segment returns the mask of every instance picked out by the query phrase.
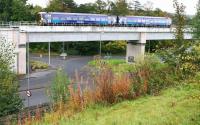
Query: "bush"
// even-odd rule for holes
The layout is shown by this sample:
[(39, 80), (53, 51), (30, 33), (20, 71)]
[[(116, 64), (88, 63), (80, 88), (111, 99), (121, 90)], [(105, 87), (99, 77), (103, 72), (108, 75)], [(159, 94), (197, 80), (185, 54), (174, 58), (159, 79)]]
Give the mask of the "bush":
[(113, 42), (108, 42), (107, 44), (103, 46), (103, 51), (106, 52), (112, 53), (115, 54), (120, 54), (125, 53), (126, 49), (126, 43), (127, 45), (126, 41), (111, 41)]
[(32, 69), (30, 70), (35, 71), (39, 69), (48, 69), (49, 65), (43, 62), (37, 61), (32, 61), (30, 62), (31, 68)]
[(52, 84), (51, 85), (50, 96), (53, 102), (56, 103), (62, 102), (65, 103), (68, 99), (69, 101), (69, 87), (70, 81), (67, 76), (62, 69), (58, 69), (56, 73), (56, 75), (54, 79)]
[(135, 71), (131, 72), (130, 74), (133, 81), (132, 85), (133, 87), (133, 91), (135, 92), (136, 96), (140, 96), (139, 95), (148, 93), (149, 94), (158, 94), (160, 90), (174, 84), (174, 81), (176, 78), (175, 70), (167, 64), (160, 61), (161, 60), (154, 56), (146, 56), (144, 60), (142, 62), (138, 62), (135, 67)]
[(19, 96), (18, 91), (18, 87), (19, 87), (17, 78), (16, 74), (12, 71), (11, 71), (13, 63), (14, 54), (13, 53), (14, 48), (12, 44), (8, 42), (5, 38), (0, 38), (0, 117), (8, 115), (14, 113), (18, 112), (21, 109), (22, 105), (22, 101)]

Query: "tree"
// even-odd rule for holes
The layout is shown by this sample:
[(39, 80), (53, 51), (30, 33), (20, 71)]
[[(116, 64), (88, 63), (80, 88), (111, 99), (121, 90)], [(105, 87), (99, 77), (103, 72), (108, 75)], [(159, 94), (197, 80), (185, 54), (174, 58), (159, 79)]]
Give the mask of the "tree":
[(28, 5), (26, 5), (27, 1), (28, 0), (13, 0), (12, 3), (12, 10), (11, 8), (12, 12), (11, 21), (29, 21), (33, 20), (33, 15), (31, 15), (31, 8), (33, 8), (32, 6)]
[(101, 0), (97, 0), (95, 3), (96, 7), (96, 12), (100, 14), (105, 13), (106, 12), (106, 8), (107, 6), (106, 2), (105, 2)]
[(127, 1), (125, 0), (117, 0), (114, 4), (113, 6), (112, 4), (111, 13), (118, 16), (124, 16), (129, 14), (129, 10)]
[(103, 45), (103, 50), (105, 53), (120, 54), (125, 53), (126, 49), (126, 43), (127, 45), (126, 41), (115, 41), (111, 42), (106, 43), (108, 44)]
[(139, 10), (142, 10), (142, 6), (140, 2), (137, 0), (133, 0), (130, 4), (129, 8), (130, 7), (134, 12), (134, 15), (137, 15)]
[(193, 41), (188, 41), (184, 40), (184, 36), (185, 20), (185, 7), (182, 3), (180, 4), (177, 0), (173, 0), (174, 4), (175, 12), (176, 12), (174, 18), (176, 21), (177, 22), (175, 26), (175, 39), (172, 45), (171, 43), (170, 46), (161, 52), (161, 56), (163, 60), (172, 66), (176, 68), (176, 71), (179, 71), (180, 74), (179, 74), (181, 78), (186, 78), (190, 76), (193, 76), (200, 68), (200, 63), (199, 65), (200, 59), (200, 53), (198, 52), (200, 47), (197, 43), (196, 45)]
[(52, 12), (74, 12), (77, 6), (75, 2), (72, 0), (50, 0), (48, 5), (46, 9), (47, 11)]
[(12, 13), (12, 1), (14, 0), (0, 0), (0, 20), (5, 21), (9, 21)]
[(175, 13), (176, 12), (174, 16), (176, 18), (174, 18), (177, 23), (175, 26), (176, 27), (175, 30), (176, 30), (175, 33), (176, 43), (177, 47), (183, 46), (184, 44), (183, 45), (184, 41), (184, 35), (185, 19), (185, 6), (181, 3), (180, 5), (177, 0), (174, 0), (174, 4), (173, 5), (175, 9)]
[(31, 8), (34, 8), (30, 5), (27, 5), (27, 0), (0, 0), (0, 20), (5, 21), (29, 21), (34, 19), (33, 15), (31, 15)]
[(86, 4), (81, 4), (77, 7), (76, 12), (81, 13), (96, 13), (96, 9), (95, 4), (91, 3), (84, 3)]
[(3, 37), (0, 37), (0, 117), (3, 116), (18, 112), (21, 109), (22, 105), (22, 101), (19, 96), (18, 91), (18, 82), (16, 75), (11, 69), (12, 69), (14, 53), (14, 49), (13, 45), (9, 42)]
[(153, 3), (151, 1), (147, 1), (144, 5), (144, 9), (146, 12), (146, 16), (151, 16), (151, 13), (153, 9)]
[(193, 30), (193, 36), (194, 38), (199, 40), (200, 38), (200, 0), (199, 0), (197, 6), (197, 11), (195, 17), (193, 19), (193, 26), (192, 24)]

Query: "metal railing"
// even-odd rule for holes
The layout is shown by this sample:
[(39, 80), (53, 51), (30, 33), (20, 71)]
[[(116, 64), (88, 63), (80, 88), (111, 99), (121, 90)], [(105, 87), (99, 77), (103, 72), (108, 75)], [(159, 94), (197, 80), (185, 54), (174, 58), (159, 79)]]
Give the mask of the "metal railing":
[(37, 25), (37, 22), (27, 21), (22, 21), (18, 22), (14, 21), (8, 22), (0, 21), (0, 27), (4, 28), (5, 26), (5, 28), (9, 27), (13, 27), (26, 26), (33, 26)]

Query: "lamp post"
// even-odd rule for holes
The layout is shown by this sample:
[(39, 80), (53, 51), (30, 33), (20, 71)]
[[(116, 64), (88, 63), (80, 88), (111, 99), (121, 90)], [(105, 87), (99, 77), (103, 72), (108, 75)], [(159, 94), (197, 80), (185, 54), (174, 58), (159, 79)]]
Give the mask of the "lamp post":
[(101, 31), (100, 34), (100, 38), (99, 47), (100, 45), (99, 50), (99, 54), (101, 57), (102, 52), (101, 47), (102, 49), (102, 34), (105, 32)]
[[(27, 53), (28, 51), (27, 56), (27, 78), (28, 76), (27, 81), (27, 89), (26, 93), (31, 93), (30, 92), (30, 58), (29, 45), (29, 34), (27, 34)], [(30, 99), (29, 101), (30, 98), (31, 97), (27, 94), (28, 98), (28, 104), (27, 104), (29, 108), (30, 104)]]

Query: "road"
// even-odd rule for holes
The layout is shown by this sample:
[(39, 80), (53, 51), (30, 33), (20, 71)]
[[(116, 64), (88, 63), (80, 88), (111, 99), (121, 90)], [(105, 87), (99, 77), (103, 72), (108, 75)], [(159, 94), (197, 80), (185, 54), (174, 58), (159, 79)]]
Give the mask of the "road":
[[(51, 60), (51, 67), (53, 67), (52, 69), (45, 71), (38, 72), (32, 73), (30, 75), (30, 88), (32, 95), (33, 96), (29, 97), (29, 106), (35, 106), (36, 105), (45, 103), (50, 101), (48, 98), (47, 94), (48, 88), (52, 82), (53, 79), (55, 75), (56, 69), (56, 68), (61, 67), (62, 67), (69, 77), (73, 77), (75, 73), (75, 70), (80, 71), (87, 63), (93, 59), (92, 57), (78, 57), (70, 58), (66, 60), (63, 60), (59, 57), (52, 57)], [(27, 107), (28, 105), (28, 98), (26, 94), (27, 87), (28, 83), (27, 81), (28, 79), (27, 75), (26, 77), (20, 80), (20, 95), (23, 100), (25, 107)], [(39, 57), (32, 56), (31, 59), (32, 60), (37, 60), (42, 61), (48, 63), (48, 57), (39, 58)]]

